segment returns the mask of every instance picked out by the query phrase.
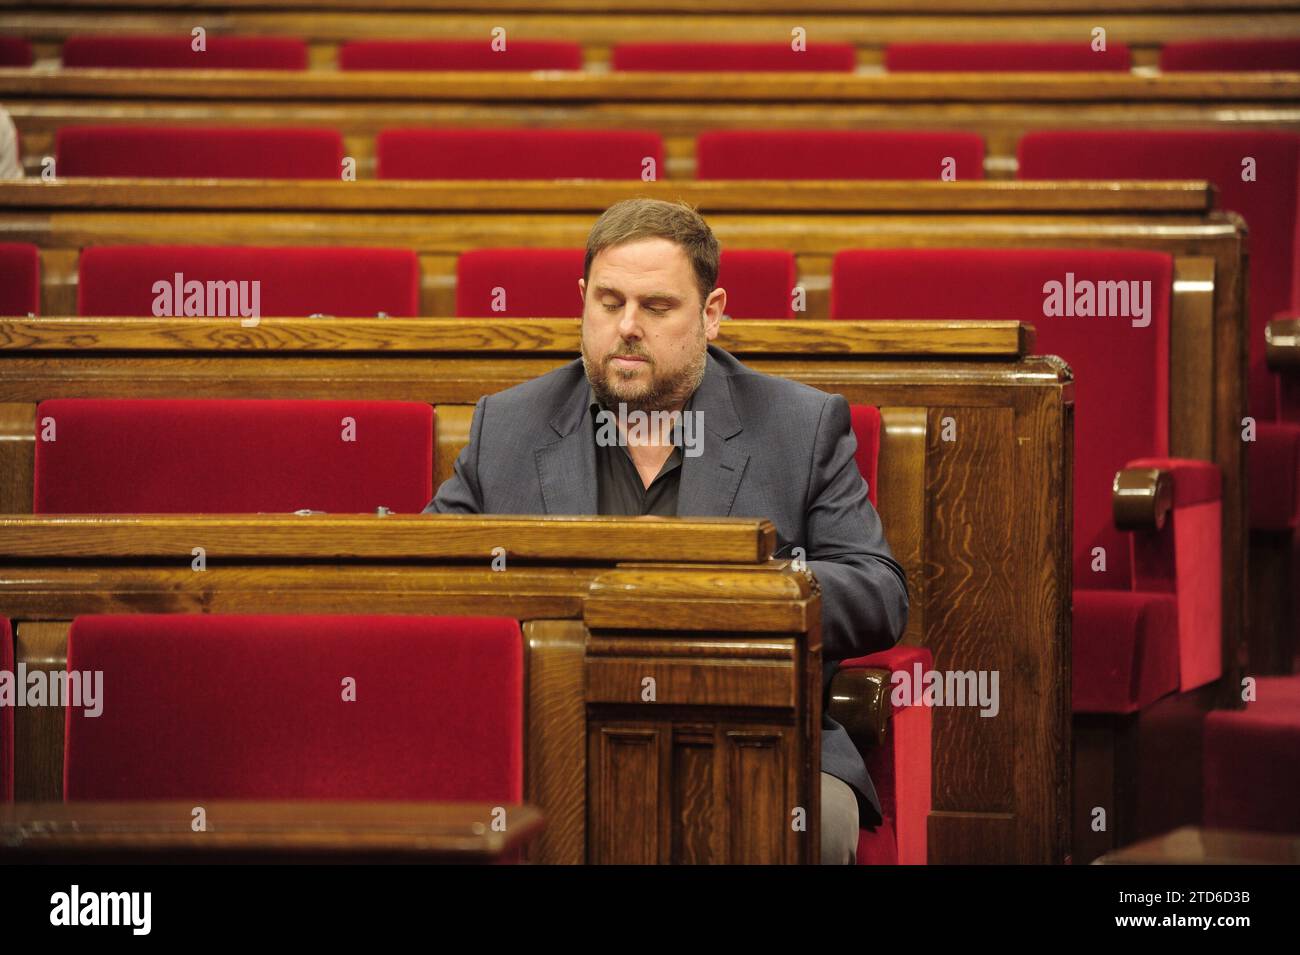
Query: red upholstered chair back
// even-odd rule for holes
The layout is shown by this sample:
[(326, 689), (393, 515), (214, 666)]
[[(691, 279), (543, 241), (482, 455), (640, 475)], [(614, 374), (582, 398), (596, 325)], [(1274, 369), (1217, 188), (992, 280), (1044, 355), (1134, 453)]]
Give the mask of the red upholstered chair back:
[(318, 179), (325, 180), (341, 178), (344, 142), (337, 130), (281, 127), (272, 128), (114, 125), (110, 126), (65, 126), (56, 131), (56, 173), (63, 177)]
[(30, 67), (34, 61), (34, 52), (30, 42), (24, 38), (14, 37), (0, 37), (0, 67)]
[[(457, 316), (462, 317), (580, 317), (583, 309), (576, 284), (583, 274), (585, 249), (488, 248), (468, 251), (459, 257), (457, 267)], [(733, 318), (794, 318), (792, 291), (797, 277), (794, 255), (786, 250), (740, 250), (722, 251), (717, 284), (728, 291), (726, 314)], [(505, 306), (494, 312), (494, 303)]]
[[(1265, 326), (1279, 312), (1297, 304), (1298, 208), (1300, 169), (1300, 135), (1276, 132), (1150, 131), (1083, 131), (1030, 133), (1019, 143), (1019, 174), (1021, 179), (1207, 179), (1217, 187), (1222, 207), (1245, 216), (1250, 232), (1249, 296), (1251, 317), (1249, 391), (1250, 413), (1262, 421), (1274, 421), (1278, 413), (1277, 380), (1265, 364)], [(1254, 181), (1243, 181), (1244, 159), (1254, 159)]]
[(493, 49), (491, 41), (362, 40), (346, 42), (339, 47), (338, 63), (341, 70), (489, 71), (578, 70), (583, 69), (583, 52), (580, 43), (567, 41), (533, 41), (509, 39), (504, 50)]
[[(11, 802), (14, 797), (14, 719), (15, 707), (11, 705), (0, 706), (0, 802)], [(14, 692), (25, 692), (25, 688), (19, 686), (16, 681), (14, 635), (8, 618), (0, 618), (0, 671), (15, 674)]]
[(1104, 51), (1093, 50), (1090, 41), (1068, 43), (911, 43), (889, 44), (884, 52), (884, 67), (889, 72), (938, 72), (949, 71), (972, 72), (1007, 72), (1030, 71), (1065, 72), (1122, 72), (1131, 70), (1131, 52), (1125, 44), (1109, 43)]
[(939, 180), (945, 172), (945, 160), (954, 159), (954, 177), (960, 180), (983, 179), (984, 144), (979, 134), (956, 132), (913, 132), (833, 130), (726, 130), (702, 133), (697, 140), (697, 178), (740, 180), (906, 179)]
[(850, 405), (851, 424), (857, 443), (855, 458), (859, 470), (867, 483), (869, 500), (874, 507), (878, 505), (877, 482), (881, 429), (882, 425), (879, 407), (863, 405)]
[(381, 505), (399, 513), (419, 513), (432, 496), (434, 415), (431, 405), (412, 402), (364, 401), (155, 399), (53, 399), (37, 406), (34, 513), (219, 513), (290, 512), (305, 508), (337, 513), (372, 512)]
[(94, 718), (75, 706), (67, 710), (63, 791), (67, 800), (214, 799), (373, 799), (519, 802), (522, 798), (522, 638), (516, 619), (487, 617), (120, 615), (78, 617), (68, 636), (68, 671), (102, 671), (103, 711)]
[(658, 133), (628, 130), (403, 128), (380, 131), (376, 139), (377, 177), (382, 179), (511, 180), (590, 179), (615, 180), (641, 180), (645, 158), (653, 158), (656, 178), (663, 172), (663, 143)]
[[(914, 250), (849, 250), (837, 254), (832, 266), (832, 317), (837, 319), (1018, 320), (1033, 323), (1037, 331), (1035, 352), (1062, 356), (1075, 371), (1075, 580), (1106, 589), (1129, 587), (1129, 544), (1112, 523), (1111, 487), (1115, 472), (1136, 458), (1166, 455), (1168, 444), (1168, 334), (1173, 262), (1167, 254), (1140, 251), (961, 249), (918, 249)], [(1068, 283), (1072, 274), (1077, 297), (1084, 283), (1150, 281), (1149, 326), (1136, 328), (1129, 317), (1050, 317), (1044, 314), (1047, 282)], [(1107, 574), (1091, 573), (1092, 548), (1106, 547)]]
[[(341, 317), (373, 317), (382, 312), (393, 317), (410, 317), (419, 314), (419, 259), (413, 250), (381, 248), (196, 246), (130, 246), (96, 246), (82, 250), (79, 263), (78, 314), (91, 316), (148, 316), (161, 314), (186, 315), (185, 302), (202, 288), (202, 296), (192, 300), (208, 317), (241, 314), (231, 303), (228, 286), (214, 284), (209, 298), (209, 283), (239, 282), (247, 306), (256, 290), (260, 317), (302, 317), (318, 314)], [(176, 277), (183, 276), (178, 296)]]
[(40, 262), (39, 251), (35, 245), (24, 243), (0, 243), (0, 316), (25, 316), (30, 313), (40, 314)]
[(305, 70), (308, 65), (307, 44), (301, 39), (285, 37), (238, 37), (210, 36), (206, 37), (203, 50), (194, 50), (192, 35), (172, 36), (142, 35), (88, 35), (67, 37), (61, 50), (64, 67), (182, 69)]
[(1186, 41), (1165, 44), (1161, 50), (1159, 64), (1161, 71), (1300, 71), (1300, 37), (1276, 39), (1237, 39)]
[(611, 51), (611, 69), (618, 71), (692, 72), (709, 71), (853, 72), (856, 66), (856, 50), (852, 43), (812, 43), (803, 51), (795, 51), (788, 42), (768, 43), (619, 43)]

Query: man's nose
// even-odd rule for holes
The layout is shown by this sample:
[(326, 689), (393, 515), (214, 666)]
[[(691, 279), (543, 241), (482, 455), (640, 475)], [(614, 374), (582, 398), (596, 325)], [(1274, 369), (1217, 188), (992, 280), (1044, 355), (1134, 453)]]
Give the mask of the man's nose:
[(637, 316), (635, 304), (630, 302), (625, 305), (618, 324), (618, 331), (621, 337), (626, 340), (639, 340), (642, 336), (642, 328)]

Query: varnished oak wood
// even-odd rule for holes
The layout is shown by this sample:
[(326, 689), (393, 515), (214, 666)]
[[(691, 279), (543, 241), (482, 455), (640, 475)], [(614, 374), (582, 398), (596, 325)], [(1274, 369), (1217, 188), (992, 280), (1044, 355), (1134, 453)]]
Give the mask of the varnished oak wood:
[(749, 180), (628, 182), (596, 180), (573, 182), (510, 180), (324, 182), (320, 181), (74, 179), (0, 181), (0, 209), (93, 210), (163, 209), (389, 211), (601, 212), (616, 201), (633, 196), (690, 201), (704, 213), (791, 210), (814, 212), (1129, 212), (1208, 213), (1214, 206), (1212, 186), (1204, 182), (1178, 180), (1113, 183), (1086, 180), (1054, 182), (823, 181)]
[[(24, 707), (15, 707), (14, 734), (15, 756), (14, 792), (16, 800), (59, 800), (63, 795), (64, 708), (60, 707)], [(27, 621), (16, 624), (15, 665), (24, 667), (28, 673), (57, 671), (65, 669), (69, 623), (57, 620)]]
[[(12, 863), (164, 862), (393, 861), (445, 863), (485, 863), (511, 860), (515, 852), (535, 840), (546, 824), (539, 809), (531, 805), (496, 806), (489, 804), (409, 802), (196, 800), (188, 801), (144, 802), (22, 802), (0, 806), (0, 859)], [(193, 831), (195, 807), (205, 810), (205, 830)], [(504, 819), (504, 828), (494, 824), (494, 816)]]
[(548, 807), (548, 826), (530, 850), (530, 859), (550, 864), (582, 864), (586, 857), (586, 716), (584, 696), (584, 657), (587, 629), (577, 620), (532, 620), (523, 625), (528, 688), (526, 717), (527, 749), (524, 762), (529, 798)]
[(0, 514), (31, 512), (34, 488), (29, 477), (34, 472), (35, 405), (20, 403), (0, 403), (0, 473), (7, 476), (0, 481)]
[[(302, 37), (315, 47), (332, 47), (343, 40), (393, 38), (488, 39), (494, 26), (504, 27), (508, 36), (544, 38), (560, 36), (582, 43), (590, 59), (605, 59), (608, 46), (623, 41), (681, 41), (681, 18), (641, 9), (624, 12), (575, 13), (557, 10), (525, 11), (502, 9), (468, 12), (462, 9), (423, 13), (407, 9), (367, 12), (299, 9), (265, 10), (230, 6), (214, 22), (223, 34)], [(990, 13), (986, 8), (968, 14), (969, 7), (947, 7), (941, 13), (902, 11), (896, 5), (887, 13), (865, 16), (861, 11), (801, 12), (797, 20), (814, 41), (853, 43), (868, 52), (891, 42), (925, 42), (940, 37), (950, 41), (1016, 42), (1085, 40), (1098, 17), (1078, 10)], [(1129, 7), (1106, 15), (1104, 23), (1111, 36), (1147, 50), (1171, 39), (1218, 39), (1225, 36), (1266, 37), (1300, 33), (1300, 17), (1291, 9), (1270, 7), (1248, 17), (1235, 10), (1171, 10)], [(163, 10), (63, 10), (39, 6), (6, 16), (6, 32), (32, 38), (42, 44), (56, 45), (69, 35), (90, 32), (133, 32), (187, 34), (195, 23), (192, 12)], [(736, 17), (730, 8), (691, 15), (691, 35), (740, 42), (789, 42), (793, 23), (790, 13), (766, 10)]]
[(208, 560), (311, 556), (317, 559), (362, 558), (372, 560), (476, 560), (488, 565), (497, 546), (505, 549), (505, 558), (557, 562), (591, 560), (701, 560), (747, 563), (769, 559), (775, 547), (775, 528), (767, 521), (715, 518), (681, 520), (568, 516), (512, 517), (433, 514), (409, 515), (166, 515), (50, 515), (0, 516), (0, 559), (133, 557), (189, 560), (195, 547), (204, 547)]
[(0, 94), (9, 99), (28, 98), (114, 100), (274, 101), (288, 108), (334, 102), (395, 102), (644, 103), (667, 102), (690, 104), (702, 102), (887, 103), (1080, 103), (1119, 102), (1140, 110), (1141, 105), (1189, 101), (1254, 101), (1290, 104), (1300, 97), (1300, 72), (1194, 72), (1165, 74), (1041, 72), (901, 73), (709, 72), (705, 63), (699, 73), (663, 72), (500, 71), (377, 71), (71, 68), (50, 72), (10, 67), (0, 69)]
[[(146, 11), (182, 7), (188, 9), (300, 9), (319, 10), (355, 8), (355, 0), (126, 0), (0, 0), (0, 8), (19, 6), (30, 9), (86, 8), (91, 7), (134, 8)], [(986, 12), (987, 7), (978, 0), (812, 0), (799, 6), (805, 12), (838, 12), (856, 15), (894, 11), (915, 13)], [(1294, 0), (1107, 0), (1106, 7), (1115, 11), (1155, 13), (1159, 12), (1180, 13), (1203, 10), (1230, 10), (1242, 13), (1292, 9)], [(787, 14), (793, 6), (789, 0), (623, 0), (620, 9), (655, 12), (682, 11), (697, 13), (760, 12)], [(479, 0), (476, 9), (514, 12), (523, 9), (553, 12), (607, 13), (610, 5), (603, 0), (508, 0)], [(1048, 13), (1062, 11), (1093, 12), (1097, 0), (1004, 0), (998, 5), (1002, 10), (1029, 13)], [(462, 11), (466, 0), (370, 0), (368, 10)]]
[[(243, 327), (238, 319), (45, 317), (30, 319), (0, 319), (0, 349), (41, 352), (170, 354), (184, 351), (246, 353), (252, 350), (285, 353), (349, 354), (380, 352), (390, 354), (496, 350), (572, 356), (580, 350), (580, 319), (538, 318), (488, 321), (444, 318), (327, 320), (316, 318), (262, 318), (254, 327)], [(1013, 321), (865, 321), (859, 322), (763, 319), (726, 321), (714, 343), (725, 349), (753, 355), (803, 354), (811, 351), (827, 355), (1018, 357), (1031, 351), (1033, 327)], [(454, 432), (468, 428), (469, 407), (451, 427)]]

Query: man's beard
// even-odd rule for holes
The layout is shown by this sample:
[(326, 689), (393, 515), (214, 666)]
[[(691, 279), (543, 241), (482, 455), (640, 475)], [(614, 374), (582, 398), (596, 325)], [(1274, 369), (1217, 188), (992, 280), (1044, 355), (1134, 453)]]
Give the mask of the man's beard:
[[(655, 363), (643, 352), (632, 350), (623, 345), (605, 357), (598, 366), (590, 360), (584, 344), (582, 355), (584, 370), (596, 398), (603, 407), (616, 411), (620, 403), (625, 405), (629, 413), (636, 411), (646, 412), (665, 411), (683, 404), (692, 395), (702, 382), (707, 365), (707, 349), (701, 346), (697, 357), (669, 378), (661, 379), (655, 375)], [(611, 358), (620, 357), (645, 357), (651, 381), (640, 393), (629, 396), (617, 390), (617, 383), (627, 381), (619, 370), (610, 365)], [(703, 345), (704, 339), (702, 334), (699, 341)]]

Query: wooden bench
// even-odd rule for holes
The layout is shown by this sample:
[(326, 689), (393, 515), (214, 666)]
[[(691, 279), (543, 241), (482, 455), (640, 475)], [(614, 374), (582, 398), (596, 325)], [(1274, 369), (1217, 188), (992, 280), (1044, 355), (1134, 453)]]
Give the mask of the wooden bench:
[[(982, 860), (1061, 862), (1068, 853), (1069, 731), (1069, 581), (1070, 385), (1068, 371), (1052, 359), (1030, 358), (1026, 330), (1016, 324), (729, 322), (719, 343), (757, 370), (789, 377), (883, 409), (879, 506), (890, 544), (908, 576), (912, 607), (905, 642), (930, 647), (938, 668), (997, 670), (1028, 691), (1005, 693), (1002, 720), (986, 720), (960, 706), (934, 714), (934, 808), (929, 835), (932, 861)], [(569, 361), (577, 350), (577, 320), (483, 323), (431, 320), (369, 321), (265, 320), (254, 329), (198, 321), (41, 319), (0, 324), (0, 407), (14, 441), (5, 441), (6, 510), (28, 499), (35, 403), (49, 397), (365, 397), (427, 401), (438, 407), (438, 475), (444, 478), (465, 437), (477, 397), (527, 380)], [(388, 523), (374, 546), (390, 548), (385, 569), (370, 566), (371, 552), (335, 567), (285, 568), (290, 585), (233, 568), (226, 576), (239, 594), (218, 593), (213, 572), (197, 583), (188, 568), (119, 567), (103, 555), (81, 565), (45, 533), (57, 519), (12, 517), (0, 529), (0, 554), (8, 552), (0, 608), (19, 621), (19, 633), (93, 609), (234, 611), (240, 605), (331, 612), (364, 605), (371, 612), (420, 612), (432, 587), (480, 613), (493, 574), (452, 564), (432, 571), (402, 564), (437, 560), (421, 524), (403, 544)], [(601, 630), (644, 619), (671, 631), (683, 617), (659, 605), (616, 606), (613, 573), (648, 600), (687, 599), (650, 570), (598, 568), (566, 560), (552, 573), (521, 573), (515, 580), (540, 592), (494, 612), (582, 621), (590, 631), (589, 659)], [(721, 615), (709, 616), (706, 601), (684, 615), (726, 629), (737, 607), (736, 592), (772, 610), (810, 597), (791, 593), (785, 576), (769, 592), (749, 576), (707, 582)], [(563, 826), (552, 803), (529, 790), (552, 826)], [(785, 612), (754, 627), (780, 631), (792, 618)], [(957, 423), (960, 441), (939, 440), (946, 418)], [(13, 548), (20, 537), (46, 556), (19, 556)], [(1032, 510), (1014, 505), (1025, 499), (1042, 502)], [(642, 589), (663, 582), (658, 597)]]
[(20, 12), (5, 17), (4, 33), (32, 38), (41, 57), (54, 58), (64, 37), (85, 32), (187, 33), (206, 18), (211, 33), (299, 36), (310, 42), (315, 63), (332, 63), (338, 43), (350, 39), (407, 38), (472, 39), (489, 37), (493, 26), (505, 27), (508, 36), (533, 39), (571, 39), (583, 43), (590, 66), (607, 62), (609, 46), (622, 41), (680, 42), (683, 30), (677, 11), (689, 10), (693, 36), (752, 42), (789, 41), (793, 25), (805, 26), (811, 41), (854, 43), (862, 64), (878, 64), (885, 43), (949, 41), (1017, 42), (1087, 40), (1093, 26), (1105, 26), (1109, 41), (1129, 43), (1138, 63), (1154, 63), (1160, 45), (1167, 40), (1300, 35), (1300, 15), (1287, 0), (1174, 3), (1163, 0), (1122, 0), (1108, 4), (1111, 11), (1101, 16), (1081, 0), (1054, 5), (1041, 0), (1019, 0), (1003, 5), (1006, 12), (993, 15), (973, 0), (932, 0), (918, 8), (901, 0), (878, 0), (869, 12), (850, 0), (820, 0), (811, 11), (786, 1), (743, 4), (740, 0), (714, 0), (700, 7), (678, 0), (636, 0), (618, 14), (587, 0), (544, 0), (523, 14), (516, 4), (498, 2), (464, 13), (464, 4), (437, 0), (384, 0), (366, 12), (355, 12), (345, 0), (282, 0), (271, 4), (237, 0), (201, 0), (183, 5), (207, 12), (200, 19), (173, 0), (138, 4), (138, 9), (124, 10), (106, 0), (21, 2)]
[(44, 156), (53, 156), (54, 130), (66, 125), (129, 123), (314, 126), (340, 130), (361, 179), (374, 177), (374, 136), (383, 129), (404, 126), (602, 128), (653, 130), (665, 138), (665, 165), (660, 178), (692, 179), (695, 172), (695, 138), (704, 131), (718, 129), (926, 129), (977, 132), (986, 143), (985, 176), (1014, 178), (1017, 141), (1027, 131), (1061, 127), (1300, 129), (1300, 74), (1161, 74), (978, 74), (955, 78), (929, 74), (789, 74), (423, 73), (131, 70), (73, 69), (51, 72), (0, 68), (0, 98), (18, 126), (27, 174), (38, 175)]

